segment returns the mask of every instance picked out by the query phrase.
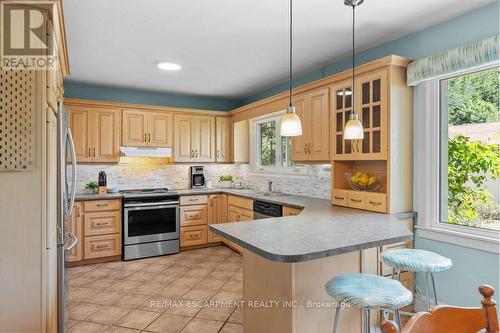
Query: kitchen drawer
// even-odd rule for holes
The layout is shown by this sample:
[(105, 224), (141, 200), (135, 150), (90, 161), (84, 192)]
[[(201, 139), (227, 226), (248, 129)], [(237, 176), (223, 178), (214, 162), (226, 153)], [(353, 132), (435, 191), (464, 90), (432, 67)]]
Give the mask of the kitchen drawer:
[(107, 257), (121, 255), (121, 234), (113, 234), (109, 235), (95, 236), (85, 237), (84, 242), (84, 259), (91, 259)]
[(180, 207), (180, 226), (200, 225), (207, 224), (207, 205), (194, 205), (192, 206), (184, 206)]
[(347, 196), (347, 206), (353, 208), (361, 209), (365, 209), (365, 192), (357, 191), (348, 191)]
[(300, 214), (302, 210), (297, 208), (285, 206), (283, 206), (283, 216), (293, 216), (298, 215)]
[(236, 206), (228, 205), (228, 222), (238, 222), (243, 221), (254, 220), (253, 214), (253, 210), (244, 209)]
[(365, 192), (365, 209), (368, 210), (377, 212), (386, 213), (387, 211), (387, 195), (384, 193)]
[(180, 245), (181, 247), (197, 245), (202, 245), (207, 243), (207, 225), (197, 226), (180, 227)]
[(121, 220), (121, 211), (105, 211), (103, 212), (93, 212), (84, 214), (84, 236), (92, 236), (109, 234), (120, 233), (122, 221)]
[(382, 254), (387, 251), (398, 249), (404, 249), (411, 248), (413, 247), (413, 243), (412, 241), (408, 241), (406, 242), (401, 242), (392, 244), (384, 245), (380, 247), (380, 275), (387, 276), (391, 275), (392, 273), (392, 268), (387, 266), (382, 262), (381, 257)]
[(181, 206), (188, 205), (195, 205), (206, 204), (208, 201), (208, 196), (206, 195), (194, 195), (192, 196), (181, 196), (180, 199), (180, 204)]
[(236, 206), (253, 212), (253, 200), (232, 195), (228, 195), (228, 205)]
[(332, 195), (332, 204), (342, 206), (348, 207), (348, 192), (349, 191), (345, 190), (334, 189)]
[(111, 210), (120, 210), (121, 208), (121, 202), (120, 198), (115, 200), (99, 200), (85, 201), (84, 204), (84, 211), (87, 212), (110, 211)]

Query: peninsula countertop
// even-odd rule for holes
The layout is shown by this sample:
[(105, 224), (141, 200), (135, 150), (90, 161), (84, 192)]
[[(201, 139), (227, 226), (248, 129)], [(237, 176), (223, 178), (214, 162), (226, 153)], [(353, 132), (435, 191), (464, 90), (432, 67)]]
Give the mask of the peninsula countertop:
[(391, 214), (383, 214), (336, 206), (332, 206), (329, 200), (291, 195), (265, 196), (239, 190), (226, 190), (225, 193), (248, 197), (294, 207), (304, 208), (298, 216), (292, 216), (257, 220), (250, 222), (238, 222), (209, 225), (209, 230), (228, 240), (232, 241), (246, 249), (272, 261), (293, 263), (311, 260), (403, 241), (413, 240), (413, 235), (404, 220), (413, 219), (413, 213)]

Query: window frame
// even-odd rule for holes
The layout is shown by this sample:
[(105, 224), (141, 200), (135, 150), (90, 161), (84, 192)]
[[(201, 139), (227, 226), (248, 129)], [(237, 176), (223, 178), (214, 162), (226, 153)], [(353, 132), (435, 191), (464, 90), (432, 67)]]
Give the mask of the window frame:
[(441, 153), (444, 146), (443, 138), (444, 124), (441, 120), (444, 116), (441, 103), (441, 81), (454, 77), (494, 68), (500, 64), (494, 63), (459, 72), (422, 82), (415, 90), (415, 132), (418, 136), (414, 144), (416, 162), (415, 167), (414, 184), (416, 199), (416, 209), (418, 213), (418, 222), (416, 226), (419, 236), (433, 240), (442, 241), (494, 253), (500, 254), (500, 231), (451, 224), (441, 221), (441, 213), (440, 208), (443, 203), (442, 191), (445, 190), (440, 178), (444, 176), (444, 167), (441, 162)]
[[(279, 132), (281, 124), (281, 116), (287, 112), (285, 111), (281, 111), (275, 113), (269, 114), (251, 119), (250, 144), (250, 148), (251, 174), (255, 174), (260, 176), (267, 175), (275, 177), (288, 177), (305, 179), (303, 178), (309, 178), (310, 174), (306, 166), (292, 166), (290, 167), (281, 165), (281, 159), (282, 155), (281, 142), (282, 137)], [(274, 120), (276, 123), (276, 134), (275, 138), (276, 146), (275, 155), (276, 153), (275, 166), (262, 166), (260, 163), (261, 152), (260, 139), (260, 129), (258, 125), (267, 122)]]

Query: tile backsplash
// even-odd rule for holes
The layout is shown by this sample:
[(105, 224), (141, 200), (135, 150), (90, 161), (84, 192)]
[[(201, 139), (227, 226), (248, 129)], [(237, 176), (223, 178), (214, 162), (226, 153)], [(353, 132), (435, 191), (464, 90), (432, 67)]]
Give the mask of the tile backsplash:
[[(152, 158), (121, 158), (120, 163), (112, 165), (107, 164), (99, 165), (90, 165), (80, 164), (77, 168), (77, 193), (85, 192), (85, 184), (89, 181), (93, 180), (97, 181), (98, 171), (105, 171), (107, 175), (108, 188), (117, 187), (121, 189), (136, 189), (141, 188), (164, 187), (171, 189), (187, 189), (189, 185), (189, 179), (188, 170), (191, 165), (187, 164), (178, 164), (168, 165), (162, 159)], [(264, 190), (268, 188), (266, 178), (273, 180), (273, 190), (293, 194), (329, 199), (330, 195), (331, 174), (329, 165), (310, 165), (306, 167), (309, 175), (302, 177), (290, 177), (282, 175), (265, 175), (254, 173), (249, 165), (229, 164), (204, 164), (206, 179), (212, 182), (214, 187), (218, 187), (218, 178), (222, 175), (232, 175), (246, 187)]]

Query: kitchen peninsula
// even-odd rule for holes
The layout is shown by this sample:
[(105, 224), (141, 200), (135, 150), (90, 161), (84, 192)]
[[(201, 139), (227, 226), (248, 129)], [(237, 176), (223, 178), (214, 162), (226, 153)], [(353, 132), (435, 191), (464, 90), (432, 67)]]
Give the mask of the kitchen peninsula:
[[(334, 311), (334, 301), (326, 294), (324, 286), (335, 275), (360, 272), (379, 274), (379, 250), (382, 246), (412, 240), (412, 233), (408, 227), (412, 220), (412, 214), (381, 214), (341, 207), (333, 206), (327, 200), (293, 196), (275, 196), (271, 201), (292, 206), (304, 208), (300, 215), (245, 222), (217, 224), (209, 226), (209, 230), (228, 240), (237, 244), (242, 248), (244, 301), (272, 305), (272, 308), (244, 306), (244, 327), (246, 333), (261, 332), (328, 332), (333, 327)], [(340, 332), (362, 332), (362, 315), (360, 309), (347, 309), (342, 312), (343, 319), (340, 325)]]

